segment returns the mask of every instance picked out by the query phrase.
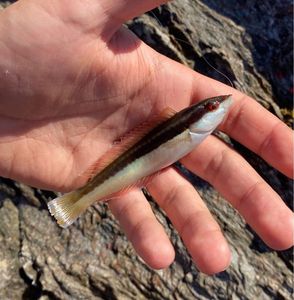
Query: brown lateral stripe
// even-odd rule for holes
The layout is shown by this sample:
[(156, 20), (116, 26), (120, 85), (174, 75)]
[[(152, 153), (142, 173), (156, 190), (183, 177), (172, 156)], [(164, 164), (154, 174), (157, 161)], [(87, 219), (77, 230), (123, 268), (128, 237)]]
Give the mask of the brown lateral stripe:
[(121, 155), (95, 176), (93, 178), (87, 185), (80, 189), (81, 194), (85, 194), (89, 192), (109, 178), (113, 176), (135, 160), (151, 152), (166, 142), (172, 139), (183, 132), (185, 130), (193, 123), (200, 119), (209, 110), (208, 105), (216, 101), (220, 102), (225, 99), (218, 99), (221, 97), (215, 97), (206, 100), (198, 104), (188, 107), (177, 113), (169, 119), (161, 123), (154, 128), (141, 139), (137, 142), (129, 149)]

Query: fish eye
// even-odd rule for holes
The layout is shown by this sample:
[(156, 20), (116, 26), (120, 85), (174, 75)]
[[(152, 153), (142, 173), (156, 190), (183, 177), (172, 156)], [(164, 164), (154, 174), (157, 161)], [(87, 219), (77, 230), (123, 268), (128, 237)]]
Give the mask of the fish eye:
[(220, 105), (219, 101), (213, 101), (215, 102), (210, 102), (205, 105), (205, 107), (208, 111), (212, 111), (216, 110), (219, 106)]

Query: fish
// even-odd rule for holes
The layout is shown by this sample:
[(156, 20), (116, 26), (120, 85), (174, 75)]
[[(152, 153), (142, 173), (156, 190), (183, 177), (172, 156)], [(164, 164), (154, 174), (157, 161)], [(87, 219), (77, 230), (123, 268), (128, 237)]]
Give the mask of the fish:
[(231, 95), (223, 95), (206, 99), (198, 103), (185, 108), (181, 111), (177, 112), (169, 108), (165, 109), (154, 121), (140, 126), (118, 144), (113, 146), (105, 155), (94, 164), (92, 172), (93, 174), (86, 184), (78, 189), (62, 195), (48, 202), (48, 208), (50, 213), (61, 227), (65, 228), (72, 224), (87, 208), (99, 201), (105, 201), (119, 196), (129, 191), (133, 188), (138, 188), (146, 187), (149, 182), (164, 169), (168, 167), (186, 155), (194, 149), (220, 125), (225, 118), (233, 101)]

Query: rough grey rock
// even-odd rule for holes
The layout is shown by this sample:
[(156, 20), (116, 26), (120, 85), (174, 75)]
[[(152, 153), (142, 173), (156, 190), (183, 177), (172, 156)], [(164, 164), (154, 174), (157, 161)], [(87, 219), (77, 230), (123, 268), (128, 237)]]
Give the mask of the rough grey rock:
[[(93, 207), (75, 224), (67, 229), (61, 231), (49, 215), (44, 202), (55, 194), (46, 191), (42, 191), (5, 179), (1, 179), (0, 188), (0, 299), (291, 299), (293, 295), (292, 271), (293, 267), (292, 250), (276, 252), (267, 248), (261, 240), (256, 236), (232, 207), (226, 203), (214, 189), (200, 179), (178, 166), (191, 180), (221, 225), (233, 252), (232, 264), (228, 270), (211, 277), (197, 271), (177, 234), (163, 212), (151, 201), (152, 206), (159, 220), (165, 227), (176, 249), (176, 260), (169, 269), (158, 271), (150, 270), (137, 256), (105, 204)], [(261, 2), (256, 0), (239, 1), (182, 0), (169, 3), (128, 23), (129, 28), (158, 51), (209, 76), (228, 83), (227, 79), (218, 73), (215, 68), (229, 77), (236, 87), (254, 97), (269, 109), (290, 124), (291, 118), (287, 112), (291, 109), (292, 59), (292, 12), (290, 0)], [(261, 160), (236, 142), (230, 142), (252, 164), (283, 198), (289, 206), (292, 202), (292, 182), (271, 168)], [(0, 7), (6, 5), (7, 1), (0, 1)]]

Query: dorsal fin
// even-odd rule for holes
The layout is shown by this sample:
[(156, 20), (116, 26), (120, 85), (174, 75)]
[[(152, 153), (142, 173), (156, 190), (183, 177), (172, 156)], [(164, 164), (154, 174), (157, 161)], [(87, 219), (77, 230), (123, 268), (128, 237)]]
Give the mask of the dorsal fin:
[(177, 112), (167, 106), (161, 113), (149, 120), (139, 125), (123, 136), (119, 140), (115, 140), (113, 145), (109, 151), (108, 151), (100, 158), (89, 168), (81, 175), (87, 178), (89, 182), (96, 174), (97, 174), (101, 171), (124, 152), (134, 145), (138, 141), (145, 135), (155, 127), (173, 116)]

